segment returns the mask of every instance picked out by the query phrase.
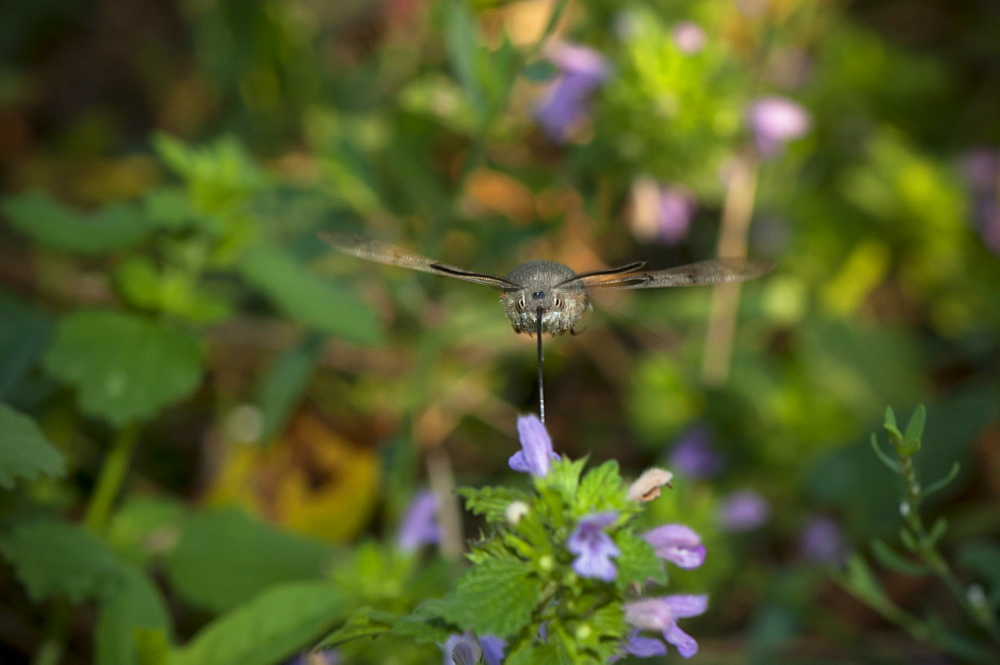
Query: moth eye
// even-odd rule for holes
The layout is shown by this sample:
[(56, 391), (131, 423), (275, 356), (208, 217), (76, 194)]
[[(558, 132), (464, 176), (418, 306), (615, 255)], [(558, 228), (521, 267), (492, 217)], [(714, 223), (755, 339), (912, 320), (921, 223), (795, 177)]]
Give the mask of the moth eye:
[(523, 297), (521, 297), (518, 301), (516, 306), (520, 309), (524, 309), (525, 305), (525, 301)]
[(558, 297), (556, 297), (554, 303), (556, 308), (561, 308), (562, 306), (562, 300)]

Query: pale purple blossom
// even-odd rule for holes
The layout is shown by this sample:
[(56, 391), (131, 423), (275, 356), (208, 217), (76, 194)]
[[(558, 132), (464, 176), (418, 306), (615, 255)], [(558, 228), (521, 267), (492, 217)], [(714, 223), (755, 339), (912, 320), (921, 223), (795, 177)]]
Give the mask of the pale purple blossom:
[(512, 470), (529, 473), (535, 476), (542, 477), (546, 476), (553, 460), (558, 460), (559, 456), (553, 451), (552, 442), (543, 423), (534, 415), (518, 417), (517, 428), (522, 449), (509, 458), (508, 465)]
[(504, 657), (504, 652), (506, 645), (506, 640), (492, 635), (488, 634), (480, 637), (479, 642), (483, 650), (483, 657), (487, 665), (502, 665)]
[(657, 555), (683, 569), (696, 569), (704, 563), (706, 551), (699, 535), (693, 529), (681, 524), (668, 524), (653, 529), (642, 536), (654, 549)]
[(416, 494), (411, 501), (398, 529), (396, 541), (399, 549), (405, 551), (414, 551), (426, 544), (433, 544), (439, 542), (440, 533), (436, 518), (437, 509), (435, 497), (430, 490), (422, 490)]
[(476, 639), (470, 634), (464, 635), (454, 635), (450, 636), (443, 647), (444, 655), (443, 665), (478, 665), (482, 656), (482, 648)]
[(844, 560), (845, 552), (845, 547), (841, 531), (835, 520), (829, 517), (818, 517), (809, 521), (800, 534), (798, 551), (801, 558), (818, 563), (838, 563)]
[(624, 645), (622, 646), (620, 651), (609, 659), (609, 663), (615, 663), (622, 659), (626, 654), (634, 656), (638, 658), (648, 658), (659, 656), (666, 655), (668, 651), (666, 644), (661, 639), (648, 637), (640, 635), (639, 629), (633, 629), (629, 634)]
[[(697, 641), (677, 626), (678, 619), (702, 615), (707, 609), (707, 595), (671, 595), (671, 596), (648, 598), (624, 604), (626, 622), (640, 629), (660, 632), (666, 642), (675, 646), (682, 657), (689, 658), (696, 654), (698, 649)], [(651, 644), (641, 644), (640, 648), (651, 648)]]
[(752, 102), (747, 112), (747, 119), (755, 144), (760, 155), (766, 158), (780, 154), (787, 142), (805, 135), (811, 127), (811, 119), (809, 113), (799, 104), (787, 98), (778, 96), (764, 96)]
[(998, 202), (998, 187), (1000, 187), (1000, 152), (986, 147), (968, 151), (961, 159), (961, 169), (967, 183), (971, 200), (972, 216), (979, 229), (985, 244), (994, 252), (1000, 254), (1000, 202)]
[(718, 517), (721, 527), (729, 531), (738, 532), (749, 531), (757, 528), (764, 524), (770, 517), (770, 505), (760, 494), (752, 490), (743, 490), (731, 494), (724, 499), (718, 511)]
[(580, 519), (575, 529), (567, 541), (567, 549), (576, 556), (573, 565), (574, 571), (582, 577), (599, 579), (605, 581), (613, 581), (618, 573), (610, 557), (619, 557), (620, 551), (609, 535), (605, 532), (605, 528), (612, 525), (617, 519), (617, 512), (603, 512), (589, 515)]
[(340, 665), (343, 661), (339, 652), (334, 649), (324, 649), (317, 651), (311, 651), (302, 653), (291, 659), (286, 661), (286, 665)]
[(661, 187), (657, 223), (660, 238), (666, 245), (674, 245), (685, 239), (687, 235), (696, 210), (696, 202), (689, 192), (681, 188), (672, 186)]
[(604, 57), (596, 50), (580, 45), (561, 43), (549, 50), (547, 55), (561, 70), (559, 76), (550, 84), (543, 102), (536, 111), (536, 119), (553, 141), (564, 142), (569, 139), (572, 128), (586, 118), (589, 112), (588, 99), (592, 92), (604, 82), (609, 74), (610, 68)]
[(680, 474), (695, 478), (707, 478), (717, 475), (722, 469), (724, 465), (724, 458), (711, 444), (708, 427), (696, 426), (684, 434), (674, 445), (669, 457), (669, 465)]
[(690, 55), (696, 54), (704, 48), (707, 40), (705, 33), (699, 25), (691, 21), (682, 21), (675, 25), (672, 31), (672, 38), (677, 48), (683, 53)]
[(468, 663), (477, 664), (483, 659), (487, 665), (502, 665), (506, 641), (491, 634), (484, 635), (477, 638), (470, 632), (466, 632), (464, 635), (456, 634), (451, 635), (442, 647), (444, 655), (443, 665), (464, 665)]

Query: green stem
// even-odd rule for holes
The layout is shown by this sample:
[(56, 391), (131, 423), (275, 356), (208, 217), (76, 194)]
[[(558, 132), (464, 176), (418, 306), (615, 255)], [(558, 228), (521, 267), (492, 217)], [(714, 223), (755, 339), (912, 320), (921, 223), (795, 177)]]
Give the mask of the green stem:
[(89, 501), (84, 518), (84, 525), (94, 533), (101, 534), (107, 526), (115, 502), (126, 477), (139, 432), (139, 426), (133, 423), (119, 430), (112, 442), (112, 446), (103, 463), (95, 490)]
[[(114, 504), (124, 482), (138, 437), (139, 427), (133, 423), (119, 430), (114, 439), (110, 450), (104, 460), (95, 490), (91, 496), (85, 512), (84, 523), (87, 529), (100, 536), (107, 526)], [(64, 598), (57, 601), (46, 621), (44, 641), (39, 645), (32, 660), (32, 665), (57, 665), (62, 659), (66, 637), (74, 607)]]
[(905, 521), (919, 544), (921, 556), (952, 593), (966, 614), (987, 631), (993, 641), (1000, 643), (1000, 627), (992, 620), (992, 615), (986, 616), (975, 607), (969, 598), (967, 591), (955, 575), (947, 561), (936, 547), (922, 521), (919, 510), (921, 491), (916, 472), (911, 456), (900, 455), (900, 472), (905, 484), (905, 496), (906, 510)]

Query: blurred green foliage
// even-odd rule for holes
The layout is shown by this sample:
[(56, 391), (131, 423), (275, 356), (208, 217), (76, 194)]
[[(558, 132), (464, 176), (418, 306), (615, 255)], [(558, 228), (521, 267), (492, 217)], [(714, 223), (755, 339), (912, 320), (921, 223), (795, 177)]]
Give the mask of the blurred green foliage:
[[(724, 660), (733, 641), (748, 662), (801, 662), (819, 652), (831, 661), (905, 662), (921, 648), (878, 630), (802, 553), (803, 531), (816, 516), (836, 519), (857, 579), (876, 575), (881, 594), (909, 613), (926, 604), (959, 623), (962, 610), (895, 572), (873, 572), (863, 558), (900, 546), (898, 499), (865, 439), (887, 405), (928, 404), (923, 449), (913, 460), (922, 478), (942, 478), (956, 461), (962, 472), (924, 507), (950, 524), (938, 545), (970, 592), (977, 587), (997, 612), (1000, 309), (999, 18), (984, 5), (924, 2), (925, 15), (889, 1), (848, 6), (806, 0), (579, 1), (575, 2), (204, 0), (178, 3), (12, 3), (0, 10), (0, 216), (0, 589), (0, 661), (17, 663), (278, 663), (311, 646), (364, 606), (374, 622), (446, 593), (459, 568), (437, 554), (398, 553), (390, 537), (416, 488), (427, 482), (423, 462), (445, 451), (463, 484), (496, 483), (513, 448), (514, 414), (535, 404), (532, 347), (510, 333), (492, 292), (331, 254), (315, 234), (325, 228), (357, 230), (470, 269), (502, 275), (527, 257), (554, 258), (580, 271), (644, 258), (655, 268), (711, 256), (743, 208), (750, 252), (776, 260), (776, 272), (743, 288), (727, 382), (704, 382), (705, 324), (716, 317), (710, 289), (639, 293), (596, 308), (580, 338), (555, 339), (545, 348), (549, 425), (558, 451), (618, 460), (627, 475), (666, 461), (679, 436), (706, 424), (725, 468), (712, 478), (682, 475), (652, 509), (655, 520), (689, 523), (710, 546), (707, 565), (681, 583), (712, 594), (711, 613), (693, 623), (706, 660)], [(540, 129), (538, 112), (566, 75), (555, 46), (585, 44), (606, 59), (607, 70), (559, 141)], [(755, 99), (776, 95), (793, 100), (808, 114), (809, 130), (773, 156), (760, 152), (748, 113)], [(638, 182), (682, 188), (697, 206), (679, 243), (642, 221)], [(436, 663), (437, 648), (396, 636), (341, 645), (345, 663)], [(772, 506), (766, 525), (733, 534), (718, 517), (728, 493), (748, 487)], [(328, 510), (332, 543), (291, 531)], [(694, 50), (677, 36), (683, 21), (696, 23), (705, 41)], [(742, 167), (752, 183), (740, 199), (732, 175)], [(467, 516), (466, 537), (484, 526)]]

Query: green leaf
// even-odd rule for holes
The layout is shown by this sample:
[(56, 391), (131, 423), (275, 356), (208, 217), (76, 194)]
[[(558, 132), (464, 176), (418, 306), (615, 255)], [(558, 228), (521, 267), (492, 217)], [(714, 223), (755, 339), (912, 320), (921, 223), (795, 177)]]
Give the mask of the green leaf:
[(58, 477), (65, 475), (65, 465), (63, 456), (57, 448), (49, 442), (35, 422), (29, 417), (5, 404), (0, 403), (0, 487), (11, 489), (14, 485), (15, 479), (20, 478), (31, 480), (43, 476)]
[(186, 647), (172, 652), (169, 665), (269, 665), (282, 661), (298, 651), (308, 648), (317, 637), (343, 619), (349, 604), (344, 595), (328, 584), (315, 582), (287, 584), (267, 590), (249, 602), (218, 618), (197, 634)]
[(883, 612), (893, 612), (894, 606), (885, 593), (871, 569), (862, 557), (856, 553), (852, 553), (847, 559), (846, 568), (840, 580), (843, 585), (855, 595), (866, 602), (871, 606)]
[(0, 535), (0, 551), (13, 567), (18, 578), (25, 587), (30, 598), (35, 602), (65, 595), (75, 605), (87, 600), (105, 597), (118, 588), (122, 580), (122, 573), (119, 562), (102, 541), (89, 532), (75, 525), (46, 517), (15, 523)]
[(445, 38), (448, 49), (449, 61), (469, 100), (482, 117), (486, 111), (486, 96), (477, 74), (476, 64), (480, 53), (477, 48), (478, 40), (476, 26), (476, 18), (464, 0), (450, 0), (445, 6)]
[(107, 532), (106, 539), (109, 544), (122, 559), (138, 564), (146, 564), (176, 545), (187, 510), (182, 500), (165, 495), (161, 496), (134, 494), (125, 498), (122, 504), (112, 517)]
[(887, 406), (885, 411), (884, 420), (884, 427), (888, 429), (888, 428), (897, 429), (898, 431), (898, 426), (894, 411), (891, 406)]
[(139, 665), (138, 632), (142, 630), (170, 630), (169, 612), (156, 586), (148, 576), (137, 568), (123, 567), (122, 587), (110, 594), (100, 605), (95, 633), (95, 665)]
[(501, 523), (506, 522), (506, 511), (509, 505), (516, 501), (528, 502), (530, 498), (523, 492), (512, 488), (502, 487), (486, 487), (477, 489), (465, 487), (457, 489), (456, 493), (465, 499), (465, 508), (476, 515), (483, 515), (488, 523)]
[(562, 665), (563, 660), (559, 651), (554, 645), (548, 644), (531, 644), (529, 643), (510, 654), (508, 658), (504, 660), (504, 665)]
[(235, 509), (205, 512), (189, 519), (184, 526), (177, 546), (167, 557), (167, 572), (173, 587), (192, 604), (215, 611), (228, 610), (247, 600), (266, 588), (278, 583), (320, 578), (334, 553), (333, 547), (283, 532), (256, 520)]
[(618, 464), (615, 460), (609, 460), (600, 466), (589, 471), (583, 478), (578, 489), (576, 503), (574, 507), (576, 515), (581, 515), (608, 510), (621, 510), (628, 503)]
[(268, 369), (258, 387), (257, 400), (261, 410), (263, 425), (259, 441), (270, 441), (277, 433), (283, 429), (290, 415), (301, 400), (324, 346), (324, 337), (317, 335), (309, 335), (300, 343), (286, 350), (278, 356)]
[(537, 82), (545, 82), (554, 78), (558, 73), (558, 69), (555, 64), (547, 60), (538, 60), (525, 67), (522, 73), (526, 79)]
[(906, 559), (894, 551), (880, 539), (874, 539), (872, 542), (872, 549), (875, 556), (882, 564), (894, 571), (902, 574), (914, 576), (928, 575), (931, 571), (926, 565)]
[(466, 571), (458, 581), (455, 590), (441, 599), (429, 601), (424, 604), (429, 611), (463, 628), (482, 634), (493, 634), (500, 637), (508, 637), (517, 633), (529, 623), (532, 612), (538, 603), (538, 593), (537, 582), (529, 565), (521, 560), (490, 560)]
[(394, 624), (393, 633), (399, 636), (408, 638), (419, 644), (442, 644), (453, 634), (457, 631), (455, 627), (447, 623), (431, 612), (427, 605), (433, 601), (428, 601), (418, 607), (412, 614), (402, 617)]
[(362, 607), (355, 611), (343, 626), (321, 640), (314, 648), (319, 649), (332, 648), (344, 643), (361, 638), (372, 637), (391, 630), (397, 619), (395, 615), (368, 607)]
[(0, 204), (0, 208), (6, 215), (14, 229), (30, 237), (40, 244), (50, 249), (93, 255), (112, 252), (134, 246), (143, 240), (153, 228), (137, 208), (131, 205), (115, 204), (89, 214), (75, 210), (60, 203), (47, 193), (31, 192), (5, 198)]
[(573, 505), (579, 487), (580, 476), (587, 459), (570, 460), (566, 458), (561, 458), (553, 461), (551, 469), (545, 477), (536, 477), (534, 481), (540, 494), (547, 488), (555, 489), (563, 499)]
[(624, 612), (621, 603), (616, 601), (607, 604), (597, 609), (591, 616), (588, 622), (592, 627), (595, 633), (599, 637), (605, 637), (620, 638), (625, 634), (626, 630), (624, 619)]
[(643, 539), (630, 531), (622, 530), (615, 537), (615, 541), (620, 551), (620, 555), (615, 561), (618, 572), (615, 582), (619, 589), (623, 591), (633, 585), (645, 586), (648, 580), (652, 580), (657, 584), (667, 584), (667, 574), (663, 560), (658, 557), (653, 547)]
[(905, 440), (898, 448), (898, 452), (901, 457), (909, 457), (917, 453), (921, 448), (921, 442), (915, 439), (913, 440)]
[(926, 407), (922, 404), (917, 407), (912, 415), (908, 423), (904, 437), (907, 443), (916, 442), (918, 446), (922, 438), (926, 420)]
[(899, 474), (900, 470), (899, 463), (882, 451), (881, 447), (874, 433), (873, 433), (870, 440), (872, 449), (880, 460), (895, 474)]
[(1000, 608), (1000, 545), (990, 542), (977, 542), (967, 544), (959, 551), (957, 560), (960, 566), (985, 583), (988, 589), (987, 596), (990, 603), (994, 608)]
[(51, 316), (37, 307), (10, 294), (0, 291), (0, 401), (8, 401), (23, 406), (31, 403), (37, 398), (34, 393), (46, 391), (50, 382), (36, 375), (36, 369), (42, 354), (49, 344), (53, 328)]
[(164, 322), (112, 310), (88, 310), (72, 313), (60, 319), (53, 343), (44, 356), (43, 363), (49, 374), (75, 387), (80, 409), (120, 427), (130, 423), (151, 418), (163, 409), (189, 396), (198, 385), (202, 374), (203, 356), (199, 339), (187, 331)]
[(288, 255), (277, 249), (262, 245), (249, 250), (238, 267), (247, 281), (266, 295), (288, 316), (321, 332), (338, 336), (355, 343), (369, 344), (382, 342), (381, 327), (373, 309), (348, 290), (337, 287), (305, 271), (301, 264)]
[(936, 481), (921, 492), (921, 499), (925, 498), (944, 488), (952, 482), (957, 476), (961, 468), (961, 464), (955, 461), (947, 475)]
[(931, 546), (934, 546), (944, 535), (946, 533), (948, 524), (947, 519), (942, 516), (936, 519), (927, 535), (927, 540)]

